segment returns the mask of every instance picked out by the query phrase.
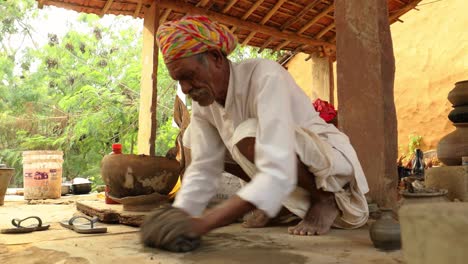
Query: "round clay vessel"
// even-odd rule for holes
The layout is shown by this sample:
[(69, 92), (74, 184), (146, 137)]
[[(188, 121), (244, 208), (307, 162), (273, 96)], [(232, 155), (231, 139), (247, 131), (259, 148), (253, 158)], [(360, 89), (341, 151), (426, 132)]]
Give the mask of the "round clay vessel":
[(401, 248), (401, 237), (400, 226), (398, 222), (393, 218), (393, 213), (391, 209), (381, 209), (382, 213), (380, 218), (373, 223), (370, 228), (370, 237), (375, 247), (379, 249), (386, 250), (396, 250)]
[(454, 106), (468, 105), (468, 80), (466, 80), (455, 83), (455, 88), (450, 91), (448, 95), (448, 99), (452, 104)]
[(401, 193), (403, 198), (400, 202), (401, 206), (408, 204), (428, 203), (449, 202), (450, 202), (450, 200), (447, 196), (448, 191), (444, 189), (442, 189), (435, 192), (419, 192), (411, 193), (407, 191), (404, 191)]
[(468, 123), (468, 105), (463, 105), (465, 106), (460, 106), (454, 107), (454, 109), (450, 112), (448, 116), (449, 120), (453, 122), (454, 123)]
[(102, 159), (101, 166), (101, 174), (105, 183), (110, 188), (109, 193), (112, 197), (121, 198), (130, 196), (149, 195), (155, 193), (166, 195), (170, 192), (177, 182), (181, 170), (181, 166), (177, 160), (173, 160), (163, 157), (156, 157), (143, 155), (125, 154), (120, 154), (116, 155), (107, 155)]
[(446, 165), (451, 166), (457, 166), (461, 165), (463, 156), (468, 156), (468, 123), (454, 123), (456, 130), (448, 134), (441, 139), (438, 144), (437, 149), (437, 155), (438, 159)]

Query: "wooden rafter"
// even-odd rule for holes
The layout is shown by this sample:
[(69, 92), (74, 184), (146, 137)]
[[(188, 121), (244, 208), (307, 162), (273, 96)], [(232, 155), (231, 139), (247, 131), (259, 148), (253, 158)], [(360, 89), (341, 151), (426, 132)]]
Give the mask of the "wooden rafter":
[(418, 5), (421, 0), (417, 1), (415, 1), (408, 4), (391, 15), (390, 15), (389, 19), (390, 23), (394, 22), (399, 17), (403, 14), (414, 8)]
[(301, 34), (311, 27), (314, 24), (330, 12), (334, 10), (334, 6), (333, 4), (327, 7), (327, 8), (317, 15), (311, 20), (307, 23), (299, 30), (298, 30), (297, 34)]
[(328, 32), (335, 27), (335, 23), (334, 22), (324, 28), (318, 33), (316, 35), (314, 38), (316, 39), (320, 39), (322, 37)]
[(135, 18), (139, 17), (139, 13), (140, 14), (143, 2), (143, 0), (139, 0), (137, 4), (137, 6), (133, 15), (134, 19)]
[(101, 12), (100, 16), (101, 16), (105, 15), (112, 5), (113, 1), (114, 0), (107, 0), (107, 1)]
[[(279, 0), (275, 5), (263, 18), (260, 23), (260, 25), (264, 25), (273, 15), (281, 6), (286, 0)], [(249, 35), (245, 38), (242, 44), (242, 45), (246, 45), (256, 33), (255, 31), (251, 31)]]
[(225, 13), (229, 11), (232, 7), (233, 6), (235, 5), (238, 0), (230, 0), (223, 9), (222, 12), (223, 13)]
[[(289, 26), (297, 22), (298, 21), (311, 10), (320, 3), (323, 1), (321, 0), (315, 0), (310, 3), (305, 7), (302, 10), (297, 16), (295, 16), (282, 25), (280, 28), (281, 31), (285, 31)], [(258, 52), (261, 53), (274, 39), (274, 37), (270, 37), (262, 46), (259, 50)], [(289, 44), (291, 42), (283, 42), (282, 44), (278, 45), (274, 50), (278, 50), (276, 48), (281, 47), (283, 47)]]
[(169, 9), (169, 7), (167, 10), (166, 8), (160, 18), (160, 24), (163, 24), (167, 19), (172, 10), (173, 9)]
[[(241, 18), (241, 20), (245, 20), (261, 5), (264, 1), (265, 0), (257, 0)], [(233, 26), (231, 29), (231, 30), (234, 34), (237, 28), (236, 26)]]
[(210, 0), (202, 0), (196, 4), (196, 7), (205, 7), (208, 3)]
[(38, 3), (38, 8), (42, 9), (43, 8), (44, 4), (46, 1), (47, 0), (39, 0)]
[(310, 3), (305, 7), (302, 10), (299, 14), (288, 21), (281, 26), (280, 30), (284, 30), (288, 28), (291, 25), (297, 22), (298, 21), (311, 10), (316, 7), (320, 2), (321, 4), (321, 0), (315, 0)]
[(159, 5), (163, 8), (169, 8), (175, 11), (185, 13), (191, 13), (196, 14), (205, 15), (212, 18), (212, 19), (227, 25), (234, 25), (240, 28), (248, 30), (254, 31), (275, 36), (281, 39), (288, 39), (295, 42), (302, 44), (306, 44), (314, 46), (317, 45), (322, 45), (327, 46), (331, 45), (330, 43), (323, 41), (314, 40), (314, 39), (302, 36), (289, 32), (282, 32), (276, 28), (242, 20), (234, 17), (208, 10), (204, 8), (199, 8), (192, 5), (184, 2), (180, 0), (161, 0)]
[[(334, 5), (332, 4), (326, 8), (321, 12), (315, 16), (312, 20), (307, 23), (297, 32), (297, 34), (301, 34), (305, 31), (311, 26), (316, 23), (323, 17), (333, 10), (334, 10)], [(279, 44), (274, 48), (273, 47), (273, 51), (276, 51), (281, 49), (291, 43), (290, 39), (285, 41)]]

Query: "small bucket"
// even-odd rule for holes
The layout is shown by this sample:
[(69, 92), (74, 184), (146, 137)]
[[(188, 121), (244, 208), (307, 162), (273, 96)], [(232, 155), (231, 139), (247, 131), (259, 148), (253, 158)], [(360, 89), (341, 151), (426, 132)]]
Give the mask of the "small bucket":
[(23, 154), (23, 168), (24, 190), (24, 200), (39, 199), (56, 199), (61, 197), (62, 172), (63, 156), (63, 151), (25, 151)]

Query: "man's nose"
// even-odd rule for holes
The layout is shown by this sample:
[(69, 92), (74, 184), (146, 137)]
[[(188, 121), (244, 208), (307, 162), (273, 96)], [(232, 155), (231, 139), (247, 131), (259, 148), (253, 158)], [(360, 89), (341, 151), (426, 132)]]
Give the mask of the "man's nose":
[(180, 81), (179, 83), (181, 87), (181, 89), (184, 94), (188, 94), (192, 88), (192, 86), (189, 82), (185, 81)]

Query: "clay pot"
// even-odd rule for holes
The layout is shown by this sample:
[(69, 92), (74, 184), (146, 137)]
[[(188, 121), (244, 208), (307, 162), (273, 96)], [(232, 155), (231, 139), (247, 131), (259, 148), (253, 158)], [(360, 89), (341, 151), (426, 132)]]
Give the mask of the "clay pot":
[(14, 173), (14, 169), (10, 168), (0, 168), (0, 206), (4, 204), (4, 199), (6, 192), (7, 188), (12, 177)]
[(448, 99), (452, 104), (454, 106), (468, 105), (468, 80), (465, 80), (455, 83), (455, 88), (450, 91), (448, 95)]
[(453, 122), (454, 123), (468, 123), (468, 105), (464, 105), (466, 106), (458, 106), (453, 109), (449, 114), (448, 116), (449, 120)]
[(463, 156), (468, 156), (468, 123), (454, 123), (456, 130), (448, 134), (440, 140), (437, 149), (437, 155), (438, 159), (446, 165), (451, 166), (457, 166), (461, 165)]
[(144, 155), (122, 154), (117, 155), (106, 155), (101, 162), (101, 174), (105, 183), (109, 188), (109, 195), (116, 198), (121, 198), (130, 196), (149, 195), (155, 193), (166, 195), (170, 192), (177, 182), (181, 170), (181, 166), (177, 160), (173, 160), (163, 157), (153, 157)]
[(380, 218), (371, 225), (370, 230), (370, 237), (375, 247), (379, 249), (386, 250), (396, 250), (401, 248), (401, 239), (400, 226), (398, 222), (393, 218), (393, 213), (391, 209), (381, 209), (382, 213)]
[(405, 191), (401, 193), (403, 198), (400, 203), (401, 203), (401, 206), (409, 204), (429, 203), (450, 202), (450, 200), (447, 196), (448, 191), (443, 189), (442, 189), (436, 192), (428, 192), (412, 193)]

